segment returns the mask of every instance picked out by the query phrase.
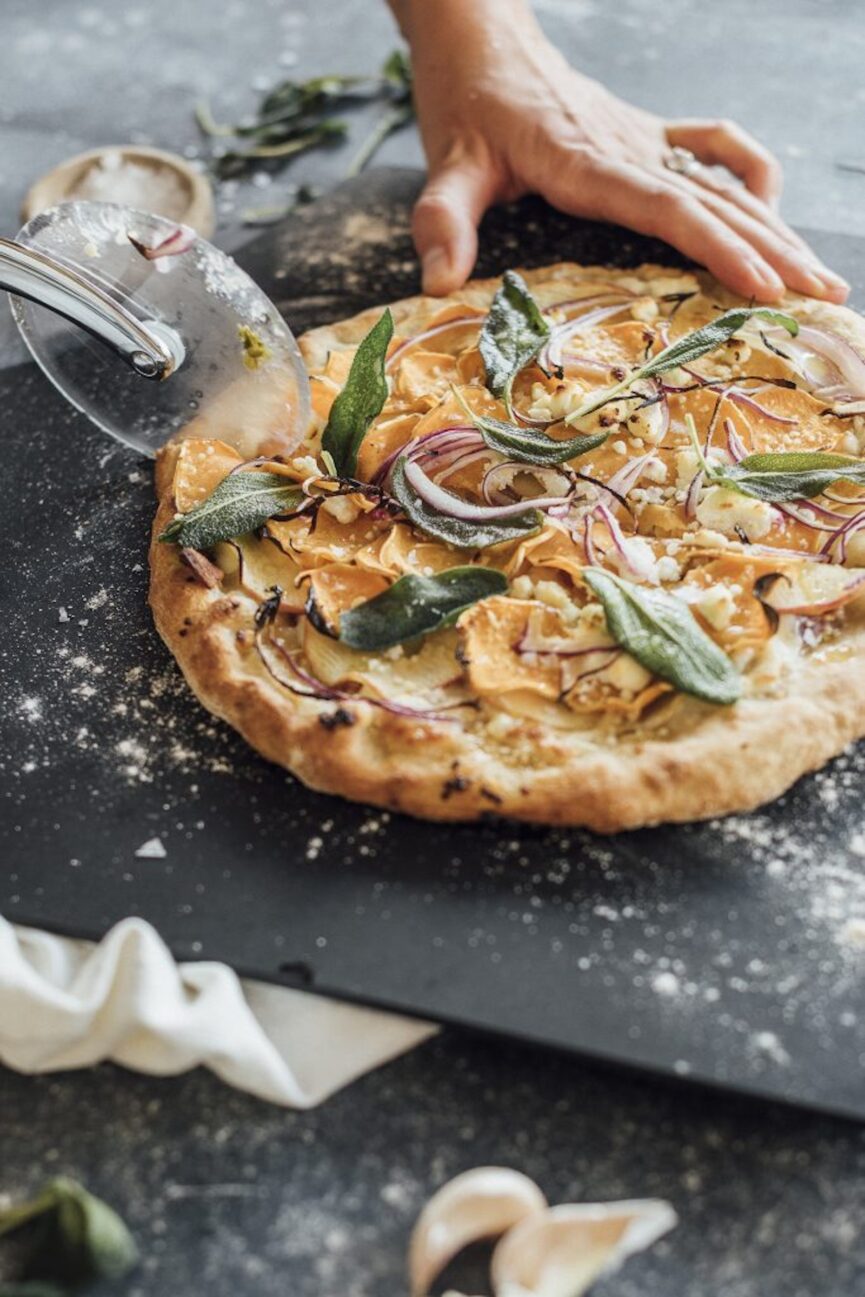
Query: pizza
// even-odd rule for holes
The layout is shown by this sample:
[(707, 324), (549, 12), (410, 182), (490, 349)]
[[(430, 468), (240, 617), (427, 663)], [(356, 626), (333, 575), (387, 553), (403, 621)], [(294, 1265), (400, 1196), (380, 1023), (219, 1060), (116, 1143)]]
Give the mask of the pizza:
[(300, 342), (311, 380), (313, 415), (305, 440), (292, 456), (249, 460), (215, 437), (189, 435), (164, 447), (157, 464), (158, 509), (151, 548), (151, 603), (158, 628), (202, 704), (311, 788), (433, 820), (469, 820), (491, 815), (610, 831), (747, 810), (773, 798), (865, 732), (865, 322), (848, 309), (794, 296), (777, 308), (751, 308), (704, 274), (648, 265), (629, 271), (559, 264), (471, 283), (446, 299), (416, 297), (311, 331)]

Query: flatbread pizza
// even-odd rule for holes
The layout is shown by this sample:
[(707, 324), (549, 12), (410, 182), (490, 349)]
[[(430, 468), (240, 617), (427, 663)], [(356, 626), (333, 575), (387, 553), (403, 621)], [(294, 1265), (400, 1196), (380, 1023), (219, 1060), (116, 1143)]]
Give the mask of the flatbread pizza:
[(188, 436), (165, 447), (157, 464), (158, 507), (151, 549), (151, 601), (157, 626), (202, 704), (235, 727), (258, 751), (316, 789), (430, 819), (468, 820), (490, 815), (611, 831), (750, 809), (778, 795), (865, 732), (865, 323), (848, 309), (791, 296), (778, 308), (751, 308), (704, 274), (648, 265), (629, 271), (561, 264), (471, 283), (445, 300), (417, 297), (309, 332), (300, 342), (312, 384), (314, 420), (294, 458), (248, 461), (216, 438)]

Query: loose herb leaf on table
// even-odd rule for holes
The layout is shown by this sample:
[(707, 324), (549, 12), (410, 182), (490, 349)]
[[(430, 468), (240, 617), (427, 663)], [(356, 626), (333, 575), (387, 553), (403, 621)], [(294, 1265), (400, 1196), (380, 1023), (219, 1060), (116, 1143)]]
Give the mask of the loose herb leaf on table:
[(275, 515), (295, 512), (305, 499), (297, 483), (277, 473), (244, 469), (228, 474), (206, 499), (185, 514), (177, 515), (159, 537), (160, 541), (176, 543), (185, 548), (207, 550), (220, 541), (232, 539), (256, 530)]
[(376, 651), (414, 640), (451, 623), (466, 609), (482, 599), (505, 592), (508, 584), (505, 576), (495, 569), (461, 565), (433, 576), (405, 575), (380, 594), (340, 615), (339, 639), (354, 649)]
[(479, 348), (485, 368), (487, 388), (495, 396), (503, 399), (509, 404), (511, 387), (516, 376), (537, 354), (549, 335), (550, 327), (521, 276), (510, 270), (504, 273), (502, 285), (496, 293), (480, 334)]
[(337, 473), (343, 476), (352, 476), (355, 472), (359, 449), (371, 423), (381, 411), (387, 398), (388, 388), (385, 367), (388, 347), (394, 332), (393, 316), (387, 308), (377, 322), (360, 343), (353, 359), (347, 381), (333, 403), (327, 424), (322, 435), (321, 448), (331, 456)]
[(262, 163), (283, 163), (302, 151), (336, 142), (347, 133), (347, 123), (333, 113), (360, 103), (384, 102), (385, 110), (351, 165), (349, 174), (356, 174), (366, 166), (387, 136), (413, 118), (411, 64), (403, 50), (395, 50), (387, 57), (378, 76), (324, 75), (302, 81), (286, 80), (264, 95), (253, 121), (223, 125), (215, 120), (209, 106), (205, 103), (198, 105), (195, 116), (201, 131), (211, 139), (237, 142), (213, 155), (213, 167), (219, 179), (241, 176)]
[(405, 477), (405, 457), (397, 461), (391, 476), (391, 488), (394, 499), (399, 503), (411, 523), (426, 534), (461, 549), (476, 550), (523, 539), (537, 532), (543, 523), (539, 510), (529, 508), (517, 515), (489, 521), (468, 521), (437, 512), (418, 497)]
[(751, 318), (760, 318), (781, 325), (794, 337), (798, 332), (799, 326), (795, 318), (786, 313), (769, 307), (736, 308), (726, 312), (707, 324), (677, 339), (615, 385), (595, 391), (575, 410), (568, 415), (565, 422), (571, 424), (592, 413), (608, 402), (629, 391), (633, 383), (645, 378), (653, 378), (680, 366), (689, 364), (716, 349), (730, 339)]
[(637, 585), (599, 568), (591, 567), (584, 570), (583, 577), (603, 606), (609, 631), (615, 641), (649, 671), (682, 691), (716, 704), (732, 704), (741, 694), (741, 678), (733, 662), (699, 625), (687, 604), (666, 591)]
[(0, 1285), (0, 1291), (25, 1294), (62, 1294), (70, 1289), (101, 1280), (116, 1279), (128, 1272), (138, 1260), (135, 1244), (123, 1221), (107, 1204), (89, 1193), (78, 1182), (65, 1178), (57, 1178), (47, 1184), (35, 1198), (0, 1210), (0, 1239), (14, 1241), (23, 1258), (14, 1280), (7, 1285)]

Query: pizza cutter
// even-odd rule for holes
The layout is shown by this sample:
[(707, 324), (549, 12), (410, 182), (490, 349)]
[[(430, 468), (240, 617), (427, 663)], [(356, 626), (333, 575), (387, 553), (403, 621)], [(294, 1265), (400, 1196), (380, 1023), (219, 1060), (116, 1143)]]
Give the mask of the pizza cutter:
[(247, 457), (291, 453), (304, 438), (310, 415), (309, 381), (294, 336), (274, 305), (231, 258), (187, 228), (160, 217), (111, 203), (70, 201), (41, 213), (24, 226), (15, 240), (0, 239), (0, 287), (9, 290), (13, 315), (33, 357), (65, 398), (111, 437), (150, 457), (171, 437), (190, 435), (221, 438)]

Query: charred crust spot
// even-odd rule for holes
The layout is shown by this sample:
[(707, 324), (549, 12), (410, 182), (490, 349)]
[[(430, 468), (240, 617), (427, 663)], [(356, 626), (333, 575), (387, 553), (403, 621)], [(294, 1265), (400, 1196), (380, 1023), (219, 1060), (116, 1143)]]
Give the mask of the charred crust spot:
[(441, 796), (442, 800), (448, 800), (453, 794), (465, 791), (470, 787), (471, 781), (459, 775), (456, 775), (446, 781), (442, 786)]
[(457, 661), (461, 666), (466, 667), (470, 666), (471, 660), (466, 653), (464, 646), (462, 644), (458, 644), (454, 654)]
[(320, 724), (325, 730), (330, 731), (340, 728), (353, 726), (357, 719), (356, 715), (343, 707), (337, 707), (333, 712), (319, 714), (318, 719)]
[(482, 785), (479, 791), (481, 796), (497, 805), (501, 805), (503, 799), (497, 794), (490, 789)]

